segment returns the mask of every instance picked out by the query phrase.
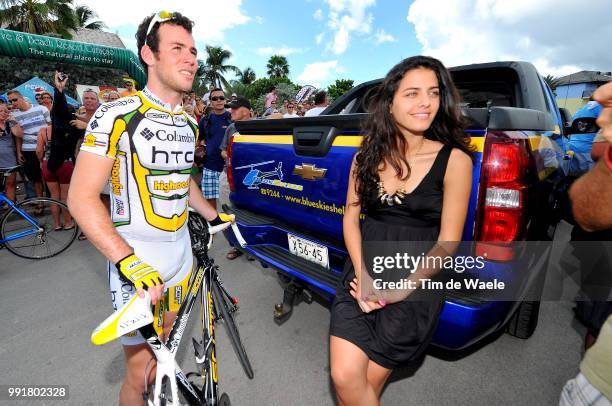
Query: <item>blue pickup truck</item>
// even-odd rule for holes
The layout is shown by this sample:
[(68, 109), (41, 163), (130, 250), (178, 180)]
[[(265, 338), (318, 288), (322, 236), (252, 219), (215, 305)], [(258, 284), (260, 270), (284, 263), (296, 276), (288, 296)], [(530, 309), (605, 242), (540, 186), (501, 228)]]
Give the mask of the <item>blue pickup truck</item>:
[[(231, 205), (224, 208), (236, 214), (239, 227), (249, 246), (242, 249), (265, 267), (275, 268), (285, 289), (283, 302), (275, 306), (275, 319), (280, 323), (289, 316), (297, 294), (308, 302), (314, 294), (332, 301), (337, 282), (348, 254), (343, 242), (342, 223), (351, 160), (363, 138), (361, 125), (367, 116), (363, 103), (368, 91), (382, 81), (375, 80), (357, 86), (330, 105), (319, 117), (240, 121), (236, 124), (238, 132), (228, 145), (228, 175)], [(568, 119), (567, 111), (559, 110), (552, 92), (533, 66), (525, 62), (496, 62), (455, 67), (449, 70), (461, 94), (463, 111), (469, 122), (467, 132), (476, 151), (471, 197), (462, 239), (466, 241), (508, 242), (517, 241), (551, 241), (558, 220), (555, 187), (563, 177), (560, 169), (563, 155), (560, 147)], [(528, 338), (538, 324), (539, 296), (529, 295), (545, 272), (548, 261), (534, 261), (538, 265), (531, 268), (521, 287), (518, 300), (493, 300), (475, 295), (448, 294), (433, 344), (448, 349), (462, 349), (501, 329), (517, 337)], [(489, 262), (483, 273), (499, 274), (499, 263)], [(230, 244), (238, 246), (231, 233), (226, 233)], [(519, 204), (504, 204), (504, 196)], [(541, 252), (536, 259), (545, 258), (548, 252)]]

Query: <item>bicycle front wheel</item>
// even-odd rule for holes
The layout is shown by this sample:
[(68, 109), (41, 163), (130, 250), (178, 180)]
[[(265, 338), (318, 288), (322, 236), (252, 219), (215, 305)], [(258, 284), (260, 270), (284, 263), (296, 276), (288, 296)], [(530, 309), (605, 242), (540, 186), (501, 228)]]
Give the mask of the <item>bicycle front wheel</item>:
[[(75, 239), (78, 233), (78, 229), (65, 204), (56, 200), (48, 198), (33, 198), (17, 203), (17, 210), (13, 208), (2, 220), (0, 231), (2, 238), (7, 240), (4, 244), (8, 250), (20, 257), (32, 259), (42, 259), (54, 256), (67, 249)], [(74, 224), (73, 228), (66, 230), (62, 228), (55, 231), (60, 225), (70, 224), (70, 220)], [(10, 239), (20, 233), (25, 235), (18, 238)]]
[(213, 282), (212, 285), (212, 291), (215, 304), (215, 307), (220, 314), (226, 327), (227, 332), (233, 347), (245, 372), (249, 379), (253, 379), (254, 373), (246, 352), (241, 340), (233, 315), (217, 283)]

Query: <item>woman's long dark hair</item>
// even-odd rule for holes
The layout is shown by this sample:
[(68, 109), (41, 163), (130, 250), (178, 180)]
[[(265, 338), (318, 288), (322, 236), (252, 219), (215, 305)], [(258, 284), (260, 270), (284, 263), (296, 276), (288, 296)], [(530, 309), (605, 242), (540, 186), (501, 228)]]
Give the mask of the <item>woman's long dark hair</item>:
[[(434, 58), (425, 56), (414, 56), (404, 60), (392, 68), (379, 86), (366, 97), (369, 115), (364, 127), (365, 136), (361, 147), (356, 156), (356, 166), (355, 170), (357, 190), (360, 205), (367, 202), (376, 194), (380, 165), (388, 162), (403, 181), (410, 177), (410, 167), (406, 157), (408, 145), (390, 112), (390, 107), (400, 82), (408, 71), (418, 68), (430, 69), (436, 74), (440, 93), (440, 107), (431, 125), (425, 132), (424, 137), (464, 151), (473, 158), (470, 140), (464, 131), (465, 123), (459, 105), (459, 94), (448, 71), (441, 62)], [(408, 168), (405, 175), (403, 167)]]

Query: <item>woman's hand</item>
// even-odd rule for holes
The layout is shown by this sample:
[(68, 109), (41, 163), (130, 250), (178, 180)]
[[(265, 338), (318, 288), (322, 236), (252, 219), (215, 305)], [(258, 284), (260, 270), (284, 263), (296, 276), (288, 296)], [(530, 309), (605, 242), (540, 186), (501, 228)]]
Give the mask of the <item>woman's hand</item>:
[(362, 286), (360, 278), (355, 277), (350, 283), (351, 289), (350, 293), (352, 297), (356, 300), (359, 306), (364, 313), (369, 313), (375, 310), (379, 310), (385, 306), (385, 301), (376, 301), (368, 299), (364, 299), (362, 295)]
[(87, 123), (83, 121), (76, 119), (74, 119), (69, 122), (72, 126), (80, 130), (85, 130), (87, 127)]

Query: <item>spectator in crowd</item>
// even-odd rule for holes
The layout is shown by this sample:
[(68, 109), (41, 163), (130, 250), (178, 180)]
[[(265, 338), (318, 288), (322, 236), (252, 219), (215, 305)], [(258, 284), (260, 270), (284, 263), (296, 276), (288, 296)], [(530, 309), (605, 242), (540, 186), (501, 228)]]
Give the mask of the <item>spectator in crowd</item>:
[(236, 101), (238, 96), (237, 95), (236, 93), (232, 93), (230, 100), (230, 103)]
[(196, 104), (194, 109), (194, 113), (198, 122), (199, 122), (201, 118), (205, 113), (206, 106), (202, 98), (197, 96), (195, 97)]
[[(231, 118), (233, 122), (227, 127), (222, 141), (220, 145), (221, 155), (225, 161), (227, 159), (227, 149), (230, 138), (238, 133), (234, 123), (238, 121), (249, 120), (251, 117), (251, 104), (247, 98), (240, 96), (236, 96), (236, 99), (231, 101), (229, 105), (231, 113)], [(226, 255), (227, 260), (232, 260), (243, 254), (236, 248), (232, 248)]]
[(1, 102), (0, 107), (0, 172), (4, 172), (0, 175), (9, 174), (5, 178), (5, 193), (7, 198), (12, 201), (15, 202), (16, 180), (16, 171), (17, 163), (15, 145), (13, 136), (20, 138), (23, 136), (23, 129), (15, 119), (13, 115), (9, 112), (7, 104)]
[(195, 119), (196, 117), (194, 111), (194, 107), (189, 103), (188, 103), (183, 106), (184, 111), (189, 115)]
[[(19, 91), (13, 90), (8, 92), (9, 100), (14, 108), (12, 112), (14, 117), (24, 131), (22, 138), (16, 138), (16, 144), (17, 158), (19, 163), (24, 165), (25, 172), (28, 179), (33, 183), (36, 196), (43, 197), (43, 189), (42, 176), (40, 162), (36, 155), (36, 148), (38, 139), (38, 135), (40, 131), (51, 125), (51, 119), (49, 110), (45, 107), (40, 105), (33, 106), (25, 100)], [(38, 207), (37, 213), (42, 212), (42, 207)]]
[(43, 106), (47, 107), (48, 110), (51, 111), (53, 103), (53, 99), (52, 95), (48, 92), (44, 91), (40, 93), (40, 100), (39, 104), (43, 105)]
[(225, 132), (231, 121), (231, 113), (227, 112), (225, 108), (225, 103), (226, 99), (223, 90), (219, 88), (215, 88), (210, 92), (210, 97), (212, 112), (206, 116), (203, 117), (199, 124), (200, 134), (200, 138), (204, 141), (206, 148), (206, 156), (203, 168), (201, 187), (204, 197), (216, 209), (216, 202), (219, 197), (219, 179), (224, 167), (224, 161), (221, 155), (220, 146), (224, 136)]
[(292, 118), (299, 117), (295, 109), (295, 105), (293, 102), (289, 102), (287, 105), (287, 112), (282, 116), (285, 118)]
[[(55, 102), (51, 111), (52, 126), (43, 129), (39, 134), (36, 151), (38, 159), (42, 161), (42, 173), (52, 198), (65, 203), (74, 166), (74, 154), (79, 134), (70, 124), (73, 115), (67, 103), (64, 91), (68, 78), (60, 79), (60, 73), (56, 71), (54, 83)], [(62, 210), (62, 214), (57, 210), (52, 213), (55, 223), (55, 231), (73, 229), (75, 224), (68, 210)]]
[(136, 94), (137, 92), (135, 85), (135, 81), (134, 80), (130, 78), (126, 78), (125, 80), (124, 78), (124, 84), (126, 88), (126, 90), (122, 92), (121, 92), (120, 96), (123, 97), (131, 96)]
[(263, 112), (263, 117), (265, 117), (269, 116), (274, 113), (278, 113), (278, 111), (276, 108), (276, 101), (272, 101), (269, 107), (265, 109), (264, 114)]
[(327, 93), (323, 90), (315, 93), (314, 103), (314, 107), (313, 107), (306, 111), (305, 116), (315, 116), (319, 115), (327, 108), (328, 104)]
[[(274, 106), (275, 108), (276, 104), (277, 96), (277, 92), (276, 87), (272, 87), (271, 91), (267, 94), (266, 93), (264, 106), (266, 110), (266, 111), (272, 107)], [(272, 113), (272, 110), (270, 110), (270, 113)]]
[(35, 95), (35, 101), (38, 102), (36, 103), (40, 105), (42, 104), (41, 102), (41, 98), (42, 96), (40, 92), (36, 92)]
[(204, 94), (203, 99), (205, 105), (208, 106), (210, 105), (210, 95), (214, 88), (216, 87), (212, 84), (210, 84), (208, 88), (209, 89), (207, 93)]
[(191, 104), (195, 109), (196, 103), (196, 96), (195, 91), (191, 90), (193, 91), (188, 92), (189, 99), (189, 104)]
[[(574, 216), (577, 222), (585, 231), (596, 231), (612, 228), (612, 211), (609, 206), (612, 201), (612, 83), (608, 83), (596, 90), (593, 97), (604, 107), (597, 120), (602, 136), (607, 142), (603, 155), (593, 169), (576, 181), (570, 190)], [(580, 366), (580, 373), (573, 379), (567, 382), (563, 389), (560, 400), (560, 406), (591, 405), (607, 405), (612, 404), (612, 315), (607, 318), (601, 329), (595, 343), (588, 349)]]
[[(78, 154), (85, 135), (85, 129), (87, 128), (87, 124), (92, 118), (100, 103), (99, 102), (98, 94), (93, 89), (86, 89), (82, 97), (84, 110), (83, 114), (78, 114), (70, 121), (70, 125), (77, 131), (78, 140), (76, 145), (75, 158)], [(101, 195), (101, 199), (106, 207), (110, 209), (110, 189), (107, 183)], [(79, 240), (83, 240), (87, 239), (84, 233), (81, 232), (78, 238)]]
[(108, 97), (108, 101), (111, 102), (117, 100), (121, 97), (119, 93), (117, 91), (113, 90), (107, 93)]
[(303, 110), (304, 114), (312, 108), (311, 102), (307, 100), (303, 102)]

